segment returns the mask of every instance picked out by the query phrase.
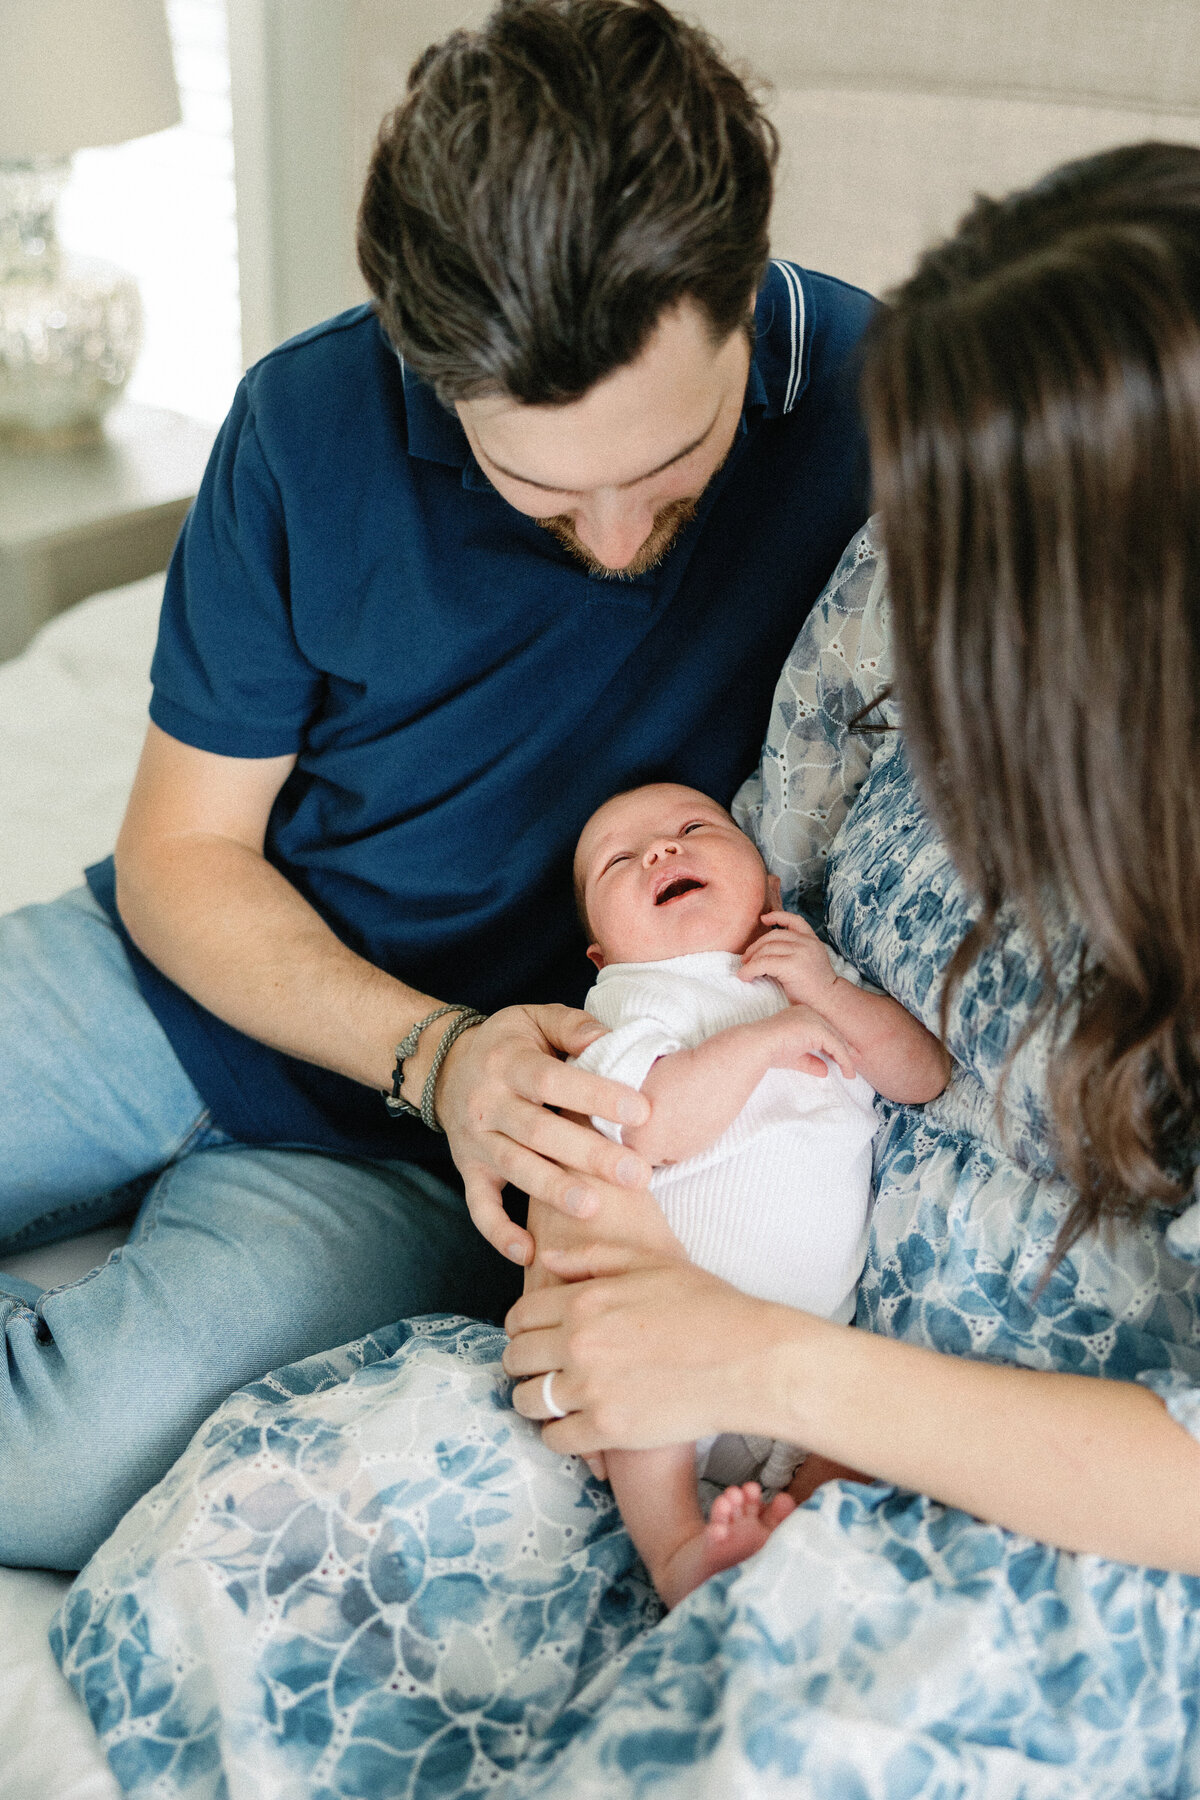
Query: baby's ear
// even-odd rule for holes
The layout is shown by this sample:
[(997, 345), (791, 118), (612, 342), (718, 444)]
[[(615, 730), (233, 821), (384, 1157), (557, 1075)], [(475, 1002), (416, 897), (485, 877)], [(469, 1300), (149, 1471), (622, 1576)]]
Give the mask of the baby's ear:
[(599, 971), (605, 967), (605, 957), (598, 944), (593, 943), (588, 948), (586, 953), (588, 958)]
[(781, 885), (779, 877), (773, 874), (768, 874), (766, 884), (768, 900), (768, 905), (766, 910), (771, 911), (782, 910)]

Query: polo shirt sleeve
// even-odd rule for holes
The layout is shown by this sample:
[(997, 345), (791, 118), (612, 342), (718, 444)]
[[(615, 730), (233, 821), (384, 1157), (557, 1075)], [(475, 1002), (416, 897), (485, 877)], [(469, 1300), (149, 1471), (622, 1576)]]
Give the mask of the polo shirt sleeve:
[(247, 387), (243, 381), (215, 445), (196, 500), (185, 523), (168, 572), (157, 645), (151, 668), (153, 691), (149, 716), (165, 733), (193, 747), (230, 757), (264, 758), (296, 752), (320, 701), (324, 679), (299, 650), (292, 624), (285, 511), (281, 490), (262, 450)]

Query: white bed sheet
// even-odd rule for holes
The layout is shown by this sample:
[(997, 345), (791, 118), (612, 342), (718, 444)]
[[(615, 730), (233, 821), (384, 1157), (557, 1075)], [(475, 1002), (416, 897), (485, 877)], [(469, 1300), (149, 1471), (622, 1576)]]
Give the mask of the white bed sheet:
[[(87, 601), (52, 621), (21, 656), (0, 667), (0, 912), (51, 897), (78, 883), (83, 867), (111, 850), (145, 729), (149, 670), (163, 579), (159, 575)], [(116, 1800), (118, 1792), (81, 1705), (56, 1668), (47, 1643), (46, 1628), (70, 1578), (41, 1571), (0, 1570), (0, 1800)], [(7, 1260), (6, 1269), (46, 1288), (73, 1279), (101, 1263), (125, 1235), (110, 1228)]]

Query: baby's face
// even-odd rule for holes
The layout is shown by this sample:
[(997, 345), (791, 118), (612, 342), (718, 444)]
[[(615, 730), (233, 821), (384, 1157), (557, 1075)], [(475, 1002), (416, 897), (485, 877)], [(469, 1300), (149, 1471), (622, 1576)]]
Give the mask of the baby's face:
[(654, 784), (614, 798), (592, 815), (579, 840), (575, 866), (594, 940), (587, 954), (599, 969), (609, 963), (658, 961), (679, 955), (718, 950), (740, 953), (761, 930), (761, 916), (769, 904), (766, 870), (756, 848), (718, 804), (695, 790), (672, 784)]

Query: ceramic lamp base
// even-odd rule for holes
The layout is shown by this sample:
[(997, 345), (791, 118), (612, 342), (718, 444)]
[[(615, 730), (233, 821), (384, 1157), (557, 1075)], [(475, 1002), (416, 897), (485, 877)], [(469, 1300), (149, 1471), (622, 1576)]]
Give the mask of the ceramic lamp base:
[(101, 418), (126, 386), (140, 348), (142, 315), (136, 284), (130, 275), (101, 259), (67, 257), (58, 250), (53, 227), (53, 204), (70, 165), (60, 160), (52, 164), (0, 164), (0, 434), (44, 447), (77, 444), (99, 436)]

